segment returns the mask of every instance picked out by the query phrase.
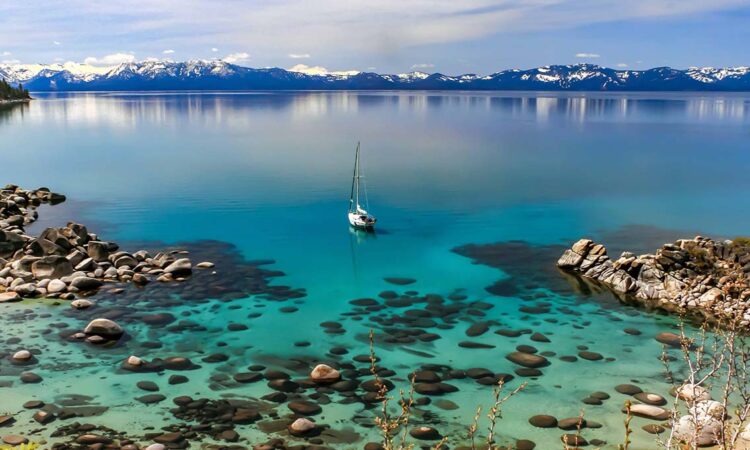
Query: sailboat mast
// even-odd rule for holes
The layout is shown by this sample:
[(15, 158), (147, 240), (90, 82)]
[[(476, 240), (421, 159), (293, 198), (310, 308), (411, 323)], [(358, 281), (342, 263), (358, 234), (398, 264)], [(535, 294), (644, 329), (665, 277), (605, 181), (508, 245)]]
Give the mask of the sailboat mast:
[(359, 191), (358, 186), (359, 157), (359, 148), (360, 144), (358, 143), (355, 155), (355, 160), (354, 169), (350, 199), (349, 211), (352, 212), (356, 211), (357, 208), (354, 207), (355, 203), (355, 195), (356, 197), (356, 204), (358, 208)]
[(360, 187), (360, 170), (359, 165), (360, 143), (358, 142), (355, 159), (355, 170), (356, 176), (355, 174), (356, 182), (356, 211), (359, 211), (360, 207), (359, 201)]

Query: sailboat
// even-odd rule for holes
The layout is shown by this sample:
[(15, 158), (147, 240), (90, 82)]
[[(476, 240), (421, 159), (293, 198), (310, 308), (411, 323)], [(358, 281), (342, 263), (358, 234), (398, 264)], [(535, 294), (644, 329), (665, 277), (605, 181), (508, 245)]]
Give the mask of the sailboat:
[(354, 228), (369, 231), (373, 230), (377, 219), (366, 211), (360, 204), (360, 185), (364, 186), (364, 197), (366, 206), (368, 207), (366, 186), (363, 179), (364, 178), (360, 173), (360, 143), (358, 142), (355, 155), (354, 173), (352, 182), (352, 186), (348, 214), (348, 219), (350, 223)]

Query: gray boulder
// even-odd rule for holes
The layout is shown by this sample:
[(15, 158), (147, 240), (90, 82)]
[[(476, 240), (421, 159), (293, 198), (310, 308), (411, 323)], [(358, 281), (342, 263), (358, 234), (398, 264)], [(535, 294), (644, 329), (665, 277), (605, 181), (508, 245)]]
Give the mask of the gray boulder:
[(57, 279), (72, 274), (74, 270), (69, 260), (63, 256), (46, 256), (34, 262), (31, 267), (32, 273), (36, 279)]
[(176, 277), (188, 275), (192, 273), (192, 264), (189, 258), (181, 258), (176, 260), (167, 266), (164, 270), (165, 273), (171, 274)]
[(89, 336), (94, 335), (113, 340), (117, 339), (123, 335), (124, 331), (122, 327), (113, 321), (105, 318), (98, 318), (91, 321), (84, 330), (84, 333)]
[(94, 261), (99, 262), (103, 262), (108, 260), (109, 252), (109, 243), (101, 241), (89, 241), (87, 247), (87, 253)]
[(71, 282), (71, 286), (83, 291), (95, 290), (102, 286), (103, 282), (94, 278), (84, 276), (80, 276), (75, 278)]

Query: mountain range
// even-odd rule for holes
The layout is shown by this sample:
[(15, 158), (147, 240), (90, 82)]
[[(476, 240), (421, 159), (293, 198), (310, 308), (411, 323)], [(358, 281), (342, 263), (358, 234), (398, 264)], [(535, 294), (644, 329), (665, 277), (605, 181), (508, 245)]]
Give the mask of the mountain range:
[(74, 63), (40, 65), (0, 64), (0, 78), (12, 84), (22, 83), (26, 89), (33, 91), (130, 91), (153, 90), (215, 90), (219, 91), (240, 90), (492, 90), (571, 91), (750, 91), (750, 67), (718, 68), (691, 68), (684, 70), (662, 67), (645, 70), (618, 70), (591, 64), (553, 65), (524, 70), (512, 69), (485, 75), (467, 74), (452, 76), (436, 73), (413, 72), (402, 74), (381, 74), (370, 72), (354, 72), (311, 74), (276, 68), (249, 68), (221, 61), (192, 60), (187, 62), (149, 61), (125, 63), (111, 67), (100, 67)]

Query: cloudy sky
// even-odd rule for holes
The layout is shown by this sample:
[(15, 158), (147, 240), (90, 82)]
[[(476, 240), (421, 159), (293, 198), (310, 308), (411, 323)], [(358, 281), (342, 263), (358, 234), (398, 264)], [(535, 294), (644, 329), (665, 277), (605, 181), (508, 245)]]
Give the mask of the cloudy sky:
[(591, 62), (611, 67), (646, 68), (665, 65), (676, 67), (750, 65), (750, 0), (305, 0), (3, 0), (0, 4), (0, 61), (29, 63), (82, 62), (104, 66), (124, 61), (154, 58), (178, 60), (217, 58), (252, 67), (322, 67), (332, 70), (369, 70), (381, 72), (401, 72), (415, 69), (453, 74), (469, 72), (486, 73), (508, 68), (524, 68), (557, 63)]

